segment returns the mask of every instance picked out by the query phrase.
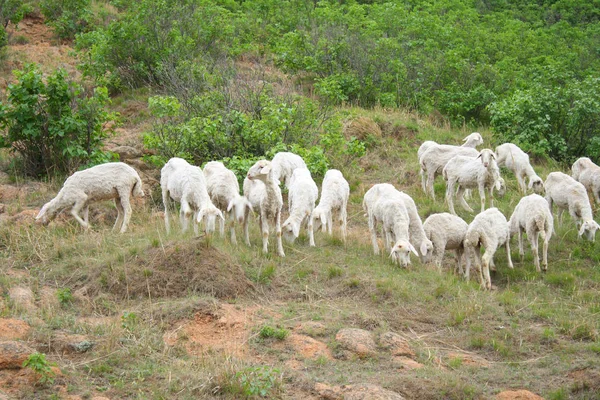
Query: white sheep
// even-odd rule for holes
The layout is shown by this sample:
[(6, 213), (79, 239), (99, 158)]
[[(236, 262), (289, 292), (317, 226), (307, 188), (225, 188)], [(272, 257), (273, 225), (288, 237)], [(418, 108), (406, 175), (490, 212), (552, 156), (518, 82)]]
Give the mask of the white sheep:
[[(322, 185), (321, 195), (319, 203), (312, 212), (311, 217), (313, 230), (317, 230), (321, 227), (323, 232), (327, 231), (331, 236), (333, 231), (333, 213), (337, 214), (337, 219), (341, 224), (341, 231), (344, 244), (346, 240), (347, 228), (347, 205), (350, 191), (348, 183), (339, 170), (331, 169), (326, 172)], [(310, 245), (314, 246), (314, 242)]]
[[(89, 204), (98, 201), (114, 199), (118, 214), (113, 229), (120, 228), (121, 234), (126, 231), (130, 220), (132, 211), (130, 203), (130, 197), (144, 197), (141, 180), (135, 169), (122, 162), (115, 162), (98, 165), (85, 170), (76, 172), (65, 181), (57, 196), (43, 206), (35, 218), (37, 222), (46, 225), (65, 209), (70, 208), (71, 215), (86, 229), (90, 228), (89, 219)], [(78, 214), (83, 209), (83, 220)]]
[[(459, 147), (475, 148), (483, 144), (484, 142), (481, 134), (477, 132), (473, 132), (464, 138), (463, 141), (464, 143)], [(417, 155), (417, 159), (420, 160), (422, 156), (426, 151), (435, 146), (440, 145), (434, 141), (426, 141), (421, 144), (418, 150)], [(422, 187), (423, 191), (427, 193), (426, 180), (424, 169), (420, 168), (420, 172)]]
[(481, 207), (481, 211), (485, 211), (485, 194), (486, 188), (490, 193), (491, 206), (493, 206), (493, 191), (495, 189), (502, 193), (504, 180), (500, 176), (498, 165), (496, 164), (495, 155), (491, 149), (483, 149), (476, 158), (460, 156), (453, 157), (446, 165), (443, 169), (443, 176), (447, 184), (446, 197), (451, 213), (456, 215), (453, 202), (453, 197), (455, 192), (455, 188), (458, 184), (458, 189), (456, 193), (460, 203), (464, 209), (470, 212), (473, 211), (464, 198), (465, 189), (478, 188), (480, 197)]
[(475, 158), (480, 154), (475, 148), (446, 145), (436, 145), (438, 146), (433, 146), (423, 153), (419, 160), (419, 163), (424, 174), (426, 174), (426, 180), (425, 184), (426, 188), (426, 193), (429, 193), (435, 201), (435, 196), (433, 184), (436, 176), (440, 174), (447, 163), (451, 159), (456, 156), (463, 156)]
[[(236, 221), (240, 224), (243, 224), (248, 212), (253, 212), (252, 206), (246, 197), (241, 195), (238, 181), (233, 171), (226, 168), (223, 163), (216, 161), (211, 161), (206, 164), (203, 171), (205, 176), (208, 193), (214, 205), (227, 215), (229, 222), (230, 236), (232, 244), (237, 244), (234, 225)], [(221, 219), (220, 231), (222, 237), (224, 234), (224, 228), (225, 222)], [(250, 245), (249, 240), (245, 244)]]
[(522, 260), (524, 256), (523, 243), (522, 237), (524, 232), (527, 233), (528, 239), (534, 255), (534, 262), (537, 272), (541, 272), (540, 268), (538, 248), (538, 236), (541, 236), (543, 243), (542, 263), (544, 272), (548, 266), (547, 256), (548, 244), (553, 232), (553, 218), (548, 206), (548, 202), (542, 197), (536, 194), (531, 195), (521, 198), (509, 220), (510, 236), (518, 235), (519, 251)]
[(314, 240), (312, 220), (310, 217), (315, 207), (315, 204), (318, 198), (318, 188), (311, 175), (310, 170), (303, 168), (298, 168), (294, 170), (290, 181), (288, 197), (289, 203), (289, 216), (282, 225), (282, 231), (284, 237), (288, 243), (293, 243), (299, 235), (301, 224), (308, 224), (307, 228), (309, 235), (309, 242), (311, 246), (315, 245)]
[[(508, 223), (504, 215), (496, 208), (490, 208), (477, 215), (468, 227), (465, 237), (464, 245), (466, 255), (471, 260), (466, 264), (465, 278), (469, 280), (470, 267), (474, 258), (479, 269), (480, 283), (484, 289), (491, 289), (490, 267), (495, 270), (493, 258), (497, 250), (500, 246), (505, 245), (507, 256), (507, 261), (509, 268), (513, 268), (510, 252), (510, 237)], [(482, 258), (480, 251), (481, 245), (486, 249)]]
[(308, 169), (304, 161), (300, 156), (290, 152), (278, 152), (273, 158), (271, 162), (272, 166), (273, 178), (278, 182), (283, 182), (289, 190), (290, 179), (295, 169), (299, 168)]
[(594, 163), (587, 157), (582, 157), (575, 161), (572, 167), (572, 178), (583, 184), (586, 189), (592, 192), (594, 199), (597, 204), (600, 204), (600, 167)]
[[(532, 189), (535, 193), (540, 194), (544, 191), (543, 181), (535, 172), (530, 163), (529, 155), (521, 150), (517, 145), (510, 143), (505, 143), (495, 148), (497, 158), (496, 162), (500, 167), (504, 166), (509, 169), (514, 173), (517, 180), (520, 191), (524, 194), (527, 192), (527, 188)], [(529, 179), (529, 183), (527, 186), (525, 180)]]
[(553, 204), (556, 203), (558, 210), (559, 224), (561, 221), (563, 212), (566, 208), (573, 219), (574, 219), (579, 230), (578, 234), (581, 238), (584, 234), (589, 241), (595, 241), (595, 233), (600, 227), (596, 221), (594, 221), (588, 195), (584, 186), (568, 175), (561, 172), (552, 172), (548, 176), (544, 184), (546, 193), (545, 197), (548, 202), (551, 213)]
[(180, 203), (180, 220), (183, 232), (187, 231), (189, 218), (190, 220), (193, 214), (193, 225), (195, 234), (198, 235), (198, 223), (204, 221), (204, 227), (206, 235), (211, 235), (215, 228), (215, 222), (217, 218), (224, 220), (222, 212), (214, 206), (207, 191), (206, 183), (203, 172), (199, 167), (193, 166), (183, 159), (179, 158), (171, 158), (161, 170), (161, 175), (160, 182), (162, 193), (163, 204), (165, 209), (164, 216), (167, 233), (170, 233), (169, 212), (170, 199)]
[[(283, 204), (282, 194), (277, 181), (273, 178), (272, 163), (266, 160), (260, 160), (253, 165), (249, 170), (243, 186), (244, 194), (251, 203), (253, 208), (259, 212), (259, 223), (261, 228), (263, 245), (263, 253), (268, 253), (269, 222), (275, 226), (277, 242), (277, 249), (279, 256), (285, 257), (282, 243), (281, 212)], [(248, 230), (248, 219), (246, 215), (244, 223), (244, 229), (247, 242), (249, 237)]]
[[(434, 262), (440, 271), (441, 269), (445, 250), (454, 250), (456, 254), (458, 272), (462, 275), (464, 274), (461, 264), (464, 254), (464, 241), (468, 227), (468, 224), (460, 217), (447, 213), (437, 213), (429, 216), (423, 224), (423, 228), (427, 237), (433, 244), (433, 250), (424, 258), (424, 262)], [(467, 263), (471, 261), (467, 258)]]

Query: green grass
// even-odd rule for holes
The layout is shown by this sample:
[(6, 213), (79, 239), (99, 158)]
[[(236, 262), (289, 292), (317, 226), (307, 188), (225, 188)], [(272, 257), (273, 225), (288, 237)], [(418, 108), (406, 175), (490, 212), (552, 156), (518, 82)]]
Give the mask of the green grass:
[[(392, 264), (387, 257), (373, 255), (360, 201), (372, 183), (389, 182), (413, 196), (422, 217), (445, 210), (441, 180), (436, 182), (436, 203), (421, 192), (416, 154), (419, 143), (426, 139), (458, 144), (471, 130), (453, 131), (413, 115), (375, 110), (363, 112), (380, 122), (417, 131), (400, 142), (385, 130), (361, 163), (365, 173), (354, 175), (349, 210), (349, 236), (346, 244), (317, 232), (315, 249), (303, 241), (285, 246), (286, 258), (274, 255), (274, 237), (270, 238), (270, 254), (262, 255), (261, 240), (256, 223), (251, 223), (251, 246), (232, 246), (227, 239), (214, 238), (210, 246), (224, 257), (202, 264), (211, 253), (205, 239), (179, 233), (174, 223), (172, 235), (166, 235), (161, 217), (148, 217), (161, 207), (159, 198), (147, 197), (146, 205), (135, 207), (130, 231), (120, 236), (111, 232), (111, 218), (103, 223), (92, 219), (93, 229), (86, 233), (71, 219), (46, 226), (0, 224), (0, 287), (4, 293), (17, 286), (29, 286), (38, 300), (44, 286), (63, 291), (64, 307), (27, 310), (7, 299), (2, 316), (22, 318), (31, 323), (40, 344), (50, 339), (56, 330), (89, 335), (98, 343), (91, 351), (63, 360), (48, 352), (48, 359), (69, 372), (66, 379), (74, 394), (103, 392), (109, 398), (135, 398), (140, 393), (154, 393), (157, 398), (236, 398), (267, 387), (274, 398), (306, 398), (317, 381), (331, 384), (374, 383), (399, 392), (409, 398), (490, 398), (501, 390), (520, 386), (549, 398), (592, 398), (595, 389), (579, 385), (576, 393), (570, 390), (577, 381), (567, 376), (576, 367), (597, 371), (600, 294), (599, 244), (579, 240), (568, 215), (551, 241), (548, 273), (536, 273), (526, 241), (524, 262), (519, 260), (516, 239), (511, 244), (515, 270), (507, 269), (504, 249), (496, 254), (497, 271), (491, 275), (497, 290), (483, 292), (474, 278), (469, 283), (451, 273), (455, 260), (447, 253), (442, 274), (412, 258), (413, 265), (405, 270)], [(351, 361), (325, 357), (301, 358), (301, 368), (290, 367), (299, 358), (288, 337), (305, 321), (318, 321), (326, 327), (316, 338), (338, 354), (335, 336), (339, 328), (354, 327), (371, 330), (376, 334), (391, 330), (409, 337), (423, 369), (399, 371), (391, 356), (381, 350), (376, 357)], [(231, 303), (249, 315), (247, 322), (249, 350), (244, 358), (207, 348), (194, 349), (195, 334), (183, 333), (185, 324), (212, 314), (218, 327), (223, 303)], [(227, 296), (216, 290), (192, 284), (192, 275), (208, 274), (214, 268), (233, 283), (249, 281), (245, 290)], [(170, 248), (190, 255), (185, 264), (165, 271), (150, 261)], [(29, 193), (22, 204), (8, 202), (8, 210), (38, 206), (55, 194), (61, 182), (53, 182), (42, 194)], [(492, 362), (491, 368), (472, 367), (457, 359), (445, 359), (445, 353), (459, 349), (471, 352)], [(514, 177), (505, 173), (511, 191), (496, 204), (509, 217), (518, 199)], [(182, 289), (167, 296), (160, 293), (168, 284), (159, 280), (161, 276), (182, 275)], [(178, 329), (181, 334), (175, 346), (165, 345), (164, 334)], [(119, 100), (121, 109), (145, 96), (143, 92)], [(547, 162), (535, 168), (542, 177), (559, 166)], [(83, 319), (101, 317), (113, 322), (95, 326)], [(104, 202), (91, 208), (114, 213), (114, 205)], [(468, 222), (475, 216), (457, 208), (458, 213)], [(263, 365), (270, 369), (265, 374), (252, 368)], [(449, 360), (447, 369), (440, 368), (439, 359)], [(488, 131), (481, 129), (487, 144), (492, 138)]]

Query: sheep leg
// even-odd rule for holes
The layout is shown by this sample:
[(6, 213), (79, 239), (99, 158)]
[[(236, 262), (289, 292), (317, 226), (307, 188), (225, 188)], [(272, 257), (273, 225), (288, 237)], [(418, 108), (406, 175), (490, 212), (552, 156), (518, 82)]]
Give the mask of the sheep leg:
[(327, 214), (327, 222), (328, 226), (327, 227), (329, 235), (332, 236), (333, 234), (333, 211), (329, 211)]
[(422, 189), (424, 193), (427, 193), (426, 181), (425, 172), (421, 167), (419, 172), (421, 179), (421, 183)]
[(483, 288), (486, 289), (491, 290), (490, 264), (493, 262), (493, 256), (496, 250), (497, 246), (489, 246), (486, 249), (482, 258), (482, 267), (480, 271), (480, 280)]
[(370, 231), (373, 250), (375, 255), (379, 255), (379, 247), (377, 242), (376, 229), (376, 224), (377, 224), (376, 220), (372, 217), (370, 217), (369, 220), (369, 231)]
[(540, 234), (542, 238), (543, 242), (543, 251), (542, 258), (543, 256), (542, 263), (543, 271), (547, 271), (548, 263), (547, 256), (549, 239), (549, 235), (547, 235), (545, 231), (540, 231)]
[(269, 228), (268, 221), (266, 217), (262, 212), (259, 221), (261, 227), (263, 246), (263, 252), (264, 254), (268, 253), (268, 246)]
[[(446, 193), (446, 200), (448, 204), (450, 212), (454, 215), (456, 215), (455, 208), (454, 210), (453, 197), (454, 187), (455, 181), (453, 180), (448, 180), (447, 184)], [(459, 190), (461, 190), (461, 188), (459, 185)]]
[(224, 237), (225, 225), (225, 219), (223, 219), (219, 218), (219, 223), (220, 237), (222, 238)]
[(484, 212), (485, 210), (485, 188), (483, 184), (479, 184), (478, 188), (479, 190), (480, 199), (481, 207), (481, 212)]
[(229, 222), (230, 232), (230, 238), (231, 242), (233, 245), (237, 245), (236, 233), (235, 232), (234, 220), (232, 218)]
[(281, 212), (279, 209), (276, 214), (276, 219), (275, 217), (276, 225), (276, 231), (277, 241), (278, 255), (281, 257), (285, 257), (285, 254), (283, 248), (282, 242), (282, 238), (281, 221), (280, 222), (281, 216)]
[(533, 253), (534, 263), (537, 272), (541, 272), (539, 259), (538, 244), (538, 232), (533, 231), (535, 230), (531, 230), (527, 232), (530, 243), (531, 248)]
[(115, 201), (115, 206), (117, 210), (117, 218), (113, 226), (112, 230), (114, 230), (118, 228), (118, 227), (122, 227), (123, 220), (124, 216), (124, 210), (122, 206), (119, 198), (115, 198), (114, 203)]
[(122, 208), (123, 206), (124, 212), (123, 223), (121, 228), (120, 233), (124, 233), (127, 229), (129, 224), (132, 213), (132, 208), (130, 204), (130, 198), (129, 194), (124, 194), (120, 197), (120, 201)]
[(462, 260), (464, 256), (464, 249), (460, 248), (459, 248), (455, 250), (457, 265), (457, 269), (460, 276), (461, 276), (464, 274), (462, 266)]
[(461, 186), (460, 185), (457, 191), (457, 198), (459, 201), (459, 202), (464, 209), (469, 212), (473, 212), (473, 210), (466, 201), (464, 197), (465, 189)]
[(249, 236), (249, 226), (248, 228), (249, 220), (249, 216), (250, 212), (248, 208), (246, 208), (245, 212), (245, 216), (243, 224), (244, 236), (246, 245), (250, 247), (251, 246)]
[(162, 192), (162, 196), (164, 208), (164, 216), (166, 231), (168, 235), (170, 233), (169, 214), (169, 195), (167, 190), (163, 188)]
[(192, 222), (193, 227), (195, 236), (198, 236), (199, 234), (199, 222), (198, 224), (197, 219), (199, 212), (198, 210), (193, 213)]
[(522, 194), (526, 194), (527, 191), (526, 186), (525, 180), (523, 176), (519, 173), (516, 174), (516, 178), (518, 183), (519, 189)]
[(559, 225), (562, 225), (562, 218), (564, 210), (565, 209), (563, 209), (559, 207), (557, 212), (558, 222)]
[(183, 207), (182, 207), (180, 211), (180, 223), (182, 227), (182, 231), (185, 232), (187, 231), (188, 225), (188, 219), (184, 210)]
[(346, 243), (347, 229), (347, 214), (346, 205), (344, 202), (344, 204), (340, 212), (341, 212), (342, 226), (342, 232), (343, 242)]
[(521, 260), (522, 263), (524, 258), (523, 241), (523, 231), (521, 227), (519, 227), (518, 234), (518, 238), (519, 252)]
[(85, 196), (85, 198), (78, 199), (75, 203), (70, 212), (73, 217), (80, 223), (83, 228), (87, 230), (89, 228), (89, 224), (84, 221), (79, 215), (79, 211), (86, 206), (87, 196)]
[(505, 246), (507, 255), (507, 262), (508, 266), (510, 269), (514, 269), (514, 268), (511, 257), (510, 246), (510, 234), (508, 234), (508, 236), (505, 242)]
[(434, 181), (435, 179), (435, 171), (429, 171), (427, 175), (427, 185), (428, 191), (431, 195), (433, 200), (435, 201)]
[(313, 220), (309, 214), (308, 219), (308, 224), (307, 228), (309, 235), (309, 245), (313, 247), (315, 247), (314, 235), (314, 231)]
[[(494, 207), (494, 185), (493, 185), (489, 188), (490, 202), (490, 207)], [(485, 203), (485, 198), (484, 201)]]
[(89, 204), (88, 204), (84, 207), (83, 212), (83, 218), (85, 222), (89, 225)]

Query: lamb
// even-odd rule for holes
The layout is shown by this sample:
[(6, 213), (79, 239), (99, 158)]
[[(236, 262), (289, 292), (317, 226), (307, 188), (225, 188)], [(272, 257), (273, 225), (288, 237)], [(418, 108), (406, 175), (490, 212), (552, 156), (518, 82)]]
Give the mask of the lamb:
[(410, 215), (405, 204), (405, 198), (390, 184), (376, 184), (364, 194), (363, 207), (367, 214), (374, 254), (379, 254), (379, 247), (377, 241), (376, 233), (377, 223), (381, 223), (387, 251), (391, 251), (390, 255), (394, 261), (399, 263), (404, 266), (410, 264), (410, 251), (419, 256), (416, 250), (409, 240)]
[(589, 241), (595, 241), (595, 233), (600, 227), (596, 221), (594, 221), (588, 195), (585, 186), (568, 175), (561, 172), (553, 172), (548, 175), (544, 185), (546, 193), (545, 197), (548, 202), (551, 213), (554, 202), (558, 207), (559, 224), (562, 219), (562, 214), (565, 209), (568, 209), (569, 213), (576, 223), (579, 230), (578, 234), (581, 238), (584, 234)]
[(299, 235), (301, 225), (306, 222), (308, 225), (309, 240), (310, 246), (315, 246), (314, 239), (311, 215), (315, 207), (316, 200), (318, 199), (318, 189), (316, 184), (312, 178), (310, 171), (304, 168), (296, 168), (293, 173), (290, 182), (288, 198), (289, 202), (289, 216), (283, 224), (282, 229), (284, 237), (289, 243), (293, 243)]
[(476, 158), (460, 156), (453, 157), (446, 165), (443, 170), (443, 176), (447, 183), (446, 197), (451, 213), (456, 215), (453, 202), (453, 198), (455, 190), (455, 186), (458, 185), (457, 196), (464, 209), (470, 212), (473, 211), (464, 199), (464, 193), (465, 189), (478, 187), (479, 191), (481, 204), (481, 211), (485, 211), (485, 190), (488, 189), (490, 193), (491, 206), (493, 206), (493, 192), (494, 188), (501, 192), (503, 188), (504, 181), (500, 176), (495, 154), (489, 149), (483, 149)]
[(548, 244), (553, 232), (553, 218), (548, 206), (548, 202), (542, 197), (536, 194), (531, 195), (521, 198), (509, 220), (509, 227), (511, 237), (518, 233), (519, 251), (522, 260), (524, 256), (522, 235), (526, 231), (534, 257), (534, 262), (537, 272), (541, 272), (540, 267), (538, 249), (538, 236), (541, 236), (543, 243), (543, 259), (542, 263), (544, 272), (547, 270), (548, 263), (547, 258)]
[[(127, 229), (131, 217), (132, 209), (130, 203), (130, 197), (144, 197), (141, 180), (135, 169), (122, 162), (114, 162), (98, 165), (76, 173), (67, 178), (57, 196), (43, 206), (36, 217), (36, 222), (45, 225), (49, 224), (59, 213), (65, 209), (70, 208), (70, 213), (86, 230), (90, 227), (89, 220), (89, 203), (105, 200), (114, 199), (118, 215), (112, 230), (120, 228), (120, 233), (124, 233)], [(83, 209), (83, 220), (78, 214)]]
[(419, 159), (419, 163), (424, 175), (426, 173), (425, 192), (430, 194), (435, 201), (435, 196), (433, 184), (436, 176), (440, 174), (447, 163), (451, 159), (456, 156), (462, 156), (476, 158), (480, 153), (474, 148), (446, 145), (436, 145), (438, 146), (433, 146), (423, 153)]
[(170, 233), (169, 212), (170, 199), (180, 203), (180, 220), (183, 232), (187, 231), (189, 219), (194, 215), (193, 225), (195, 234), (198, 235), (198, 228), (197, 224), (204, 221), (204, 225), (205, 233), (210, 236), (214, 232), (216, 218), (224, 219), (222, 212), (214, 206), (207, 191), (206, 183), (203, 172), (199, 167), (193, 166), (183, 159), (179, 158), (171, 158), (161, 170), (161, 174), (160, 183), (162, 191), (162, 198), (165, 211), (165, 226), (168, 234)]
[[(464, 245), (466, 254), (469, 259), (475, 258), (479, 271), (480, 280), (481, 284), (484, 289), (491, 289), (490, 267), (495, 268), (493, 260), (493, 256), (500, 246), (505, 245), (507, 254), (507, 261), (509, 268), (513, 269), (513, 266), (510, 253), (510, 239), (508, 222), (503, 214), (496, 208), (490, 208), (477, 215), (468, 227), (465, 237)], [(465, 277), (468, 281), (471, 262), (469, 260), (466, 266)], [(485, 250), (483, 257), (480, 255), (480, 246), (484, 246)]]
[[(252, 206), (247, 198), (241, 195), (238, 181), (233, 171), (226, 168), (223, 163), (216, 161), (211, 161), (205, 165), (203, 172), (205, 176), (208, 193), (214, 205), (227, 215), (229, 222), (230, 236), (232, 244), (237, 244), (234, 225), (236, 221), (243, 225), (247, 212), (253, 212)], [(221, 219), (220, 231), (222, 237), (224, 234), (224, 228), (225, 222)], [(249, 240), (245, 243), (250, 246)]]
[(594, 163), (587, 157), (582, 157), (575, 161), (572, 167), (572, 178), (583, 184), (586, 189), (592, 192), (594, 199), (597, 204), (600, 204), (600, 167)]
[[(278, 255), (285, 258), (285, 255), (282, 244), (281, 213), (283, 202), (281, 191), (278, 184), (278, 181), (273, 178), (272, 162), (265, 160), (260, 160), (253, 165), (249, 170), (243, 186), (244, 195), (246, 196), (255, 210), (259, 210), (259, 221), (261, 228), (263, 243), (263, 253), (268, 253), (269, 222), (275, 225)], [(248, 226), (248, 218), (246, 217), (244, 221), (244, 229), (247, 243), (249, 241)]]
[[(505, 143), (495, 148), (498, 166), (504, 166), (512, 171), (516, 177), (520, 191), (524, 194), (527, 192), (527, 188), (532, 189), (535, 193), (540, 194), (544, 191), (543, 181), (535, 172), (530, 163), (529, 155), (521, 150), (517, 145), (510, 143)], [(529, 181), (528, 187), (525, 182), (526, 177)]]
[(278, 183), (284, 181), (285, 187), (289, 189), (290, 180), (294, 170), (298, 168), (308, 169), (303, 159), (299, 156), (290, 152), (279, 152), (272, 158), (273, 177)]
[[(463, 139), (463, 144), (459, 147), (475, 148), (484, 143), (483, 139), (480, 133), (474, 132), (469, 135)], [(419, 160), (421, 160), (422, 155), (428, 150), (433, 147), (440, 145), (434, 141), (425, 141), (419, 148), (417, 154)], [(421, 167), (420, 171), (422, 187), (423, 191), (427, 193), (425, 174), (424, 170)]]
[[(425, 221), (423, 226), (426, 236), (433, 244), (433, 250), (424, 258), (424, 262), (434, 262), (437, 267), (441, 271), (444, 254), (445, 250), (455, 250), (457, 261), (457, 266), (458, 272), (462, 275), (464, 275), (461, 263), (464, 253), (464, 242), (468, 225), (462, 218), (448, 213), (437, 213), (429, 216)], [(467, 263), (471, 261), (467, 258)]]
[[(349, 197), (349, 185), (339, 170), (331, 169), (326, 172), (322, 185), (321, 197), (319, 203), (310, 216), (313, 230), (317, 230), (321, 227), (323, 232), (327, 231), (332, 236), (333, 224), (333, 212), (337, 213), (337, 219), (341, 224), (341, 232), (344, 243), (346, 242), (347, 228), (347, 205)], [(314, 241), (310, 246), (315, 246)]]

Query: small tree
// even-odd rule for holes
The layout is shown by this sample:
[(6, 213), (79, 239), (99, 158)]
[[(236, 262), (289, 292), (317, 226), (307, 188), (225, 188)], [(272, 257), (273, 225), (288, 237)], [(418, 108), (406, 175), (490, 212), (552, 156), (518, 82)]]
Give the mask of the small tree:
[(92, 164), (109, 161), (110, 155), (101, 151), (101, 145), (107, 134), (103, 128), (107, 121), (112, 120), (115, 116), (104, 109), (109, 101), (107, 89), (102, 86), (88, 92), (81, 86), (69, 80), (65, 71), (60, 69), (44, 79), (37, 65), (29, 64), (24, 70), (15, 72), (16, 83), (10, 85), (7, 104), (0, 103), (0, 127), (6, 131), (0, 134), (0, 147), (6, 147), (21, 155), (23, 159), (24, 172), (29, 175), (38, 176), (70, 172), (85, 164)]

